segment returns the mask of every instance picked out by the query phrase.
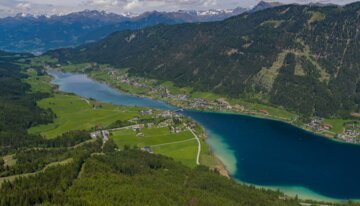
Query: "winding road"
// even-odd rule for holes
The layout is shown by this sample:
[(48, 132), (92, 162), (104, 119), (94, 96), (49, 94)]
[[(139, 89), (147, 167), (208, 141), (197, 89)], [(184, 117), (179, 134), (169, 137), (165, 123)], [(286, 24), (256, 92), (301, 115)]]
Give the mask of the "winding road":
[(187, 128), (194, 136), (198, 143), (198, 151), (196, 160), (196, 164), (199, 165), (200, 165), (200, 159), (201, 147), (201, 143), (199, 138), (198, 137), (190, 127), (187, 127)]

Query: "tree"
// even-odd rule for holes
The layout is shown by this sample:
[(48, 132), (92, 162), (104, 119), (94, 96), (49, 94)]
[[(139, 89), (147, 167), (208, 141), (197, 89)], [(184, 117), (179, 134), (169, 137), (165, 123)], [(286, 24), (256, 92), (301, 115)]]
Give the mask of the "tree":
[(111, 139), (110, 139), (104, 144), (103, 151), (105, 153), (111, 153), (117, 150), (118, 148), (117, 144)]

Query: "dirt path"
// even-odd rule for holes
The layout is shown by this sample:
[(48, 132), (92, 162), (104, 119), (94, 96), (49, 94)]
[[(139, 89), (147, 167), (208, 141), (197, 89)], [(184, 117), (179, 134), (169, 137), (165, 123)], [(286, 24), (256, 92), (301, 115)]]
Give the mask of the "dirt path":
[(187, 128), (194, 136), (198, 143), (198, 151), (196, 160), (196, 164), (199, 165), (200, 165), (200, 161), (201, 147), (201, 143), (199, 138), (198, 137), (191, 128), (187, 127)]
[(193, 138), (189, 139), (180, 141), (173, 142), (165, 143), (154, 145), (150, 145), (151, 147), (162, 146), (166, 145), (175, 144), (186, 142), (193, 140), (195, 139)]

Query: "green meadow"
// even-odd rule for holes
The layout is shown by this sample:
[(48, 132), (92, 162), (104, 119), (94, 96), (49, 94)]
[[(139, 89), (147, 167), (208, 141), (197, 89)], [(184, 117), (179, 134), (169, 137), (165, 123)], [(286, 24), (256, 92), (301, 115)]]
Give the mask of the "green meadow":
[(39, 92), (44, 93), (51, 93), (54, 86), (50, 83), (51, 79), (51, 77), (46, 75), (40, 76), (37, 75), (37, 71), (36, 71), (32, 69), (28, 69), (26, 73), (28, 76), (28, 78), (24, 81), (27, 83), (31, 85), (31, 92), (35, 93)]
[[(29, 69), (27, 73), (29, 77), (25, 81), (31, 85), (32, 92), (37, 92), (52, 93), (52, 97), (40, 100), (37, 104), (44, 109), (50, 109), (55, 113), (56, 117), (52, 123), (45, 125), (41, 125), (28, 129), (29, 133), (34, 134), (39, 134), (47, 138), (54, 138), (69, 131), (80, 130), (91, 130), (98, 126), (106, 127), (119, 120), (126, 121), (138, 117), (140, 108), (134, 107), (125, 107), (102, 103), (82, 98), (74, 95), (59, 93), (53, 94), (53, 86), (50, 82), (51, 77), (47, 76), (38, 76), (36, 71)], [(146, 128), (139, 131), (144, 134), (144, 137), (137, 137), (135, 131), (128, 129), (120, 130), (112, 132), (112, 138), (121, 149), (126, 145), (139, 147), (152, 146), (153, 151), (158, 154), (162, 154), (173, 158), (192, 168), (196, 166), (196, 157), (198, 149), (198, 144), (191, 132), (185, 131), (175, 134), (170, 132), (168, 127), (162, 128)], [(204, 139), (201, 139), (201, 153), (200, 160), (201, 164), (211, 166), (215, 165), (214, 157)], [(153, 118), (145, 116), (142, 118)], [(70, 70), (75, 68), (66, 68)]]
[(125, 129), (112, 132), (112, 136), (111, 137), (120, 148), (122, 148), (126, 145), (131, 146), (136, 146), (141, 148), (145, 146), (151, 146), (154, 153), (161, 154), (171, 157), (179, 161), (188, 166), (192, 167), (196, 166), (196, 158), (198, 145), (196, 140), (194, 136), (188, 131), (184, 131), (175, 134), (170, 132), (168, 126), (163, 128), (146, 128), (139, 131), (140, 134), (141, 132), (144, 136), (141, 137), (137, 136), (137, 132), (136, 132), (131, 129)]
[(105, 127), (119, 120), (123, 121), (131, 119), (138, 116), (139, 108), (129, 107), (120, 107), (108, 104), (101, 104), (92, 101), (86, 100), (76, 96), (64, 94), (55, 94), (54, 97), (44, 99), (38, 102), (39, 106), (44, 109), (51, 109), (56, 115), (54, 122), (50, 124), (33, 127), (29, 129), (29, 133), (36, 134), (40, 134), (47, 138), (54, 138), (66, 132), (76, 130), (89, 130), (97, 126)]

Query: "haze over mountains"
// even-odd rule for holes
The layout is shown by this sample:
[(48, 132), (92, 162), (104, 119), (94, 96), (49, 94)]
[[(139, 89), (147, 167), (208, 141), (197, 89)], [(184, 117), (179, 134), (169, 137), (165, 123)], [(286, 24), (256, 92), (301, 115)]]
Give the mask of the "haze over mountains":
[(190, 11), (164, 12), (147, 12), (138, 16), (121, 15), (100, 11), (90, 11), (88, 10), (67, 15), (41, 16), (25, 14), (19, 14), (14, 17), (7, 17), (0, 20), (0, 49), (15, 52), (22, 52), (41, 53), (50, 49), (74, 46), (85, 43), (99, 40), (116, 31), (133, 30), (155, 25), (160, 24), (172, 24), (200, 22), (219, 21), (242, 13), (250, 10), (250, 12), (272, 7), (274, 4), (262, 2), (252, 10), (243, 8), (238, 8), (226, 10)]
[(343, 7), (337, 6), (313, 6), (287, 5), (252, 13), (247, 13), (219, 22), (196, 24), (184, 24), (169, 26), (163, 25), (135, 31), (129, 31), (116, 33), (97, 43), (82, 46), (75, 49), (64, 49), (49, 53), (63, 61), (109, 63), (118, 67), (129, 68), (131, 73), (164, 80), (171, 80), (181, 86), (192, 86), (199, 90), (210, 91), (233, 97), (242, 97), (281, 106), (307, 116), (315, 115), (320, 116), (345, 116), (360, 110), (360, 66), (359, 62), (360, 40), (360, 3), (354, 3)]

